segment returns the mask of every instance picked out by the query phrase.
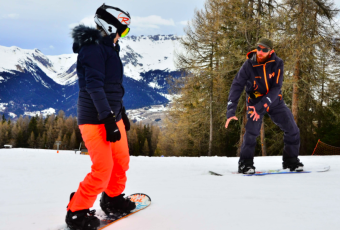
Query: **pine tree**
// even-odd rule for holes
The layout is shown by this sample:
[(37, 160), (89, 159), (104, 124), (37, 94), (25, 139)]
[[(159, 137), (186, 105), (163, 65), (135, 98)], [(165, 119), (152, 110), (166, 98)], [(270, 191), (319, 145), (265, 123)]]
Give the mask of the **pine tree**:
[(45, 131), (44, 128), (45, 128), (44, 119), (42, 115), (41, 114), (38, 118), (37, 116), (37, 128), (38, 134), (43, 135), (41, 134)]
[(78, 145), (76, 138), (76, 133), (74, 129), (71, 136), (69, 147), (70, 145), (70, 149), (76, 149), (78, 148), (77, 143)]
[(146, 138), (143, 146), (143, 154), (146, 156), (150, 156), (150, 154), (149, 151), (150, 153), (149, 146), (149, 145), (147, 140)]
[(162, 156), (162, 153), (160, 145), (158, 144), (154, 153), (154, 156)]
[(0, 122), (0, 147), (4, 145), (4, 131), (3, 133), (2, 127), (3, 125), (2, 124), (4, 123)]
[(55, 130), (54, 130), (52, 125), (50, 125), (47, 132), (46, 139), (46, 146), (48, 149), (53, 148), (56, 137), (55, 139)]
[(150, 136), (151, 145), (150, 143), (151, 148), (151, 152), (150, 150), (151, 155), (149, 156), (153, 156), (155, 153), (155, 151), (157, 147), (158, 141), (159, 143), (160, 128), (157, 126), (152, 125), (151, 128), (151, 138)]
[[(167, 144), (161, 140), (162, 146), (175, 154), (196, 155), (211, 155), (212, 153), (220, 155), (233, 155), (235, 139), (236, 135), (240, 136), (239, 147), (242, 142), (244, 128), (240, 134), (238, 125), (232, 125), (226, 133), (224, 128), (227, 99), (231, 83), (240, 68), (246, 59), (246, 55), (255, 45), (259, 38), (272, 31), (273, 26), (266, 23), (271, 16), (273, 8), (271, 1), (207, 0), (203, 10), (195, 12), (195, 16), (191, 24), (185, 29), (186, 35), (181, 41), (185, 54), (177, 54), (177, 66), (186, 71), (186, 76), (179, 81), (174, 91), (182, 95), (174, 101), (170, 109), (165, 133)], [(246, 115), (245, 94), (241, 98), (237, 112), (237, 116), (241, 117), (242, 127), (246, 125)]]
[(28, 144), (30, 148), (35, 148), (36, 147), (35, 144), (35, 136), (33, 131), (32, 131), (29, 139), (28, 140)]
[[(213, 137), (213, 126), (214, 115), (213, 110), (214, 102), (214, 84), (220, 75), (217, 72), (219, 68), (219, 58), (217, 57), (219, 46), (221, 46), (218, 34), (221, 29), (219, 24), (221, 15), (220, 14), (221, 1), (207, 1), (203, 10), (195, 12), (194, 20), (193, 18), (191, 27), (190, 23), (185, 30), (186, 36), (180, 40), (181, 44), (186, 52), (177, 54), (177, 66), (181, 69), (185, 70), (191, 77), (187, 79), (186, 86), (181, 89), (181, 94), (186, 94), (183, 100), (179, 99), (175, 105), (180, 105), (180, 107), (173, 106), (174, 111), (186, 109), (184, 112), (190, 112), (187, 110), (198, 108), (193, 106), (200, 104), (203, 105), (196, 115), (191, 124), (198, 124), (198, 126), (208, 125), (209, 129), (208, 134), (208, 151), (207, 155), (211, 155), (212, 151)], [(194, 133), (191, 128), (197, 129), (197, 127), (188, 127), (190, 133)], [(206, 134), (204, 132), (202, 137), (198, 139), (206, 138)], [(190, 145), (194, 144), (192, 140), (187, 143)], [(192, 90), (196, 90), (194, 94), (191, 94)], [(180, 109), (181, 104), (185, 107)], [(192, 113), (188, 113), (189, 117)], [(186, 124), (190, 126), (190, 122)]]
[(130, 130), (131, 131), (127, 132), (128, 140), (130, 155), (137, 156), (138, 156), (140, 152), (139, 147), (137, 132), (137, 126), (135, 124), (131, 124)]
[(40, 149), (44, 148), (43, 147), (41, 144), (41, 138), (42, 138), (39, 132), (37, 139), (36, 137), (36, 147)]
[(69, 146), (69, 139), (68, 139), (66, 134), (64, 134), (64, 136), (62, 140), (62, 149), (66, 149), (64, 150), (69, 149), (70, 149)]
[(24, 134), (20, 126), (18, 129), (18, 133), (15, 141), (16, 145), (16, 147), (26, 147), (26, 145), (27, 141), (25, 140), (24, 139)]
[(35, 137), (38, 136), (37, 120), (38, 117), (36, 116), (37, 117), (32, 117), (29, 122), (28, 128), (27, 132), (31, 135), (32, 131), (34, 133)]
[(47, 148), (47, 136), (46, 132), (44, 132), (41, 138), (39, 144), (41, 149), (42, 148), (44, 149)]
[[(279, 43), (280, 52), (285, 62), (285, 76), (286, 86), (293, 86), (285, 89), (288, 94), (292, 93), (292, 97), (284, 99), (292, 109), (293, 116), (300, 129), (301, 143), (300, 154), (310, 154), (313, 150), (315, 144), (317, 140), (315, 126), (313, 123), (317, 119), (319, 127), (322, 123), (322, 114), (328, 106), (325, 95), (329, 92), (329, 99), (335, 96), (333, 92), (328, 90), (329, 88), (323, 86), (330, 85), (335, 81), (331, 77), (340, 74), (339, 69), (333, 68), (335, 62), (339, 62), (339, 56), (334, 54), (334, 38), (339, 36), (339, 28), (333, 23), (338, 11), (330, 0), (285, 0), (282, 6), (284, 8), (277, 19)], [(298, 118), (303, 117), (303, 119)]]

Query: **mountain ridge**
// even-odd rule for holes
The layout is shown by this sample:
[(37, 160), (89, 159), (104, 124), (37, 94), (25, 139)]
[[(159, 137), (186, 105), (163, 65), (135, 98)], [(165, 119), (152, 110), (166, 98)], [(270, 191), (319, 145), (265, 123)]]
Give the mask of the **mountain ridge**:
[[(56, 111), (61, 109), (65, 111), (67, 115), (76, 115), (76, 108), (78, 93), (78, 88), (76, 70), (76, 64), (77, 54), (45, 55), (38, 49), (29, 50), (20, 48), (15, 46), (9, 47), (0, 46), (0, 112), (7, 116), (11, 116), (24, 114), (31, 115), (43, 110)], [(120, 40), (121, 50), (120, 54), (124, 67), (124, 80), (123, 84), (126, 90), (126, 93), (123, 99), (127, 109), (135, 109), (147, 106), (168, 103), (169, 101), (166, 96), (169, 86), (166, 80), (168, 76), (180, 77), (181, 73), (176, 68), (173, 60), (175, 47), (178, 46), (178, 37), (174, 35), (156, 35), (152, 36), (131, 36)]]

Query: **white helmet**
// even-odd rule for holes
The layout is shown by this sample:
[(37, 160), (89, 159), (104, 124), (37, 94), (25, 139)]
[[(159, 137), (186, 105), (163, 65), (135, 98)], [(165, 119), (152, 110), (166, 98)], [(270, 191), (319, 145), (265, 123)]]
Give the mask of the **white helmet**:
[[(94, 17), (94, 20), (97, 25), (103, 28), (104, 31), (109, 35), (113, 33), (118, 33), (120, 37), (124, 37), (129, 33), (130, 29), (127, 25), (130, 25), (131, 20), (129, 12), (125, 12), (118, 8), (106, 5), (105, 6), (105, 2), (101, 7), (98, 8)], [(115, 27), (116, 31), (113, 30), (113, 27)]]

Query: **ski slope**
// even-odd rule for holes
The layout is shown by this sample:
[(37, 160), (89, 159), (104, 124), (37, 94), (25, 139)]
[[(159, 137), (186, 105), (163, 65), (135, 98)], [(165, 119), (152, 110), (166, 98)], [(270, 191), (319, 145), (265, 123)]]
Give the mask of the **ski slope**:
[[(324, 173), (294, 174), (282, 175), (271, 175), (260, 177), (246, 177), (229, 173), (237, 168), (237, 158), (215, 157), (188, 158), (184, 157), (131, 157), (131, 162), (125, 194), (140, 192), (148, 194), (152, 199), (152, 205), (144, 210), (109, 226), (106, 230), (227, 230), (270, 230), (299, 230), (303, 229), (312, 230), (322, 229), (333, 230), (339, 229), (340, 225), (340, 156), (301, 156), (300, 158), (307, 168), (312, 170), (327, 164), (331, 165), (331, 170)], [(61, 151), (58, 155), (55, 150), (13, 149), (0, 149), (0, 230), (55, 230), (64, 225), (64, 221), (69, 194), (77, 189), (79, 183), (90, 170), (91, 161), (89, 156), (74, 154), (74, 151)], [(281, 157), (257, 157), (254, 165), (260, 170), (281, 168)], [(227, 175), (221, 177), (209, 175), (208, 170), (216, 171)], [(99, 196), (93, 208), (99, 209)]]

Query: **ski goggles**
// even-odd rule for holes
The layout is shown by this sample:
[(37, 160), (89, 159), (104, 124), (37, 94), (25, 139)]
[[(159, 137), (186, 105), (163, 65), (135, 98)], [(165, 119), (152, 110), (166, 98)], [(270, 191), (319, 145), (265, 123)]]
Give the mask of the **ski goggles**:
[(120, 37), (122, 38), (126, 36), (127, 36), (128, 32), (129, 34), (130, 28), (127, 27), (124, 31), (125, 32), (122, 32)]
[(117, 30), (118, 35), (122, 38), (126, 36), (127, 36), (128, 32), (129, 34), (130, 28), (128, 28), (125, 24), (124, 26), (120, 26)]
[(261, 51), (262, 49), (262, 52), (266, 53), (269, 52), (270, 49), (269, 48), (265, 48), (257, 47), (257, 49), (256, 47), (257, 51)]

